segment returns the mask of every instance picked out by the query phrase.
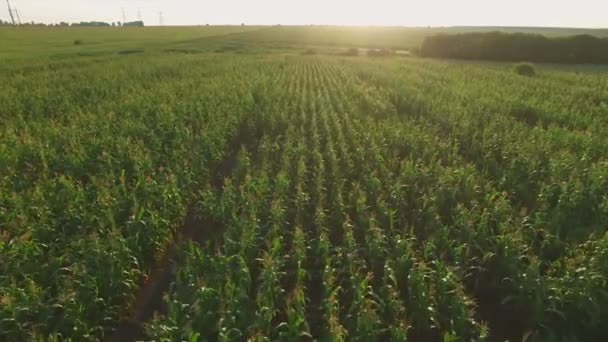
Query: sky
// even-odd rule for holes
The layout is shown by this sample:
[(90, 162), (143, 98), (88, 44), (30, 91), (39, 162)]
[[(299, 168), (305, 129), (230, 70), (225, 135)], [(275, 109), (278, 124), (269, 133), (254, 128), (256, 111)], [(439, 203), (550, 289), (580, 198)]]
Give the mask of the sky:
[[(519, 26), (586, 27), (591, 28), (608, 27), (608, 0), (395, 0), (183, 0), (9, 0), (12, 7), (18, 10), (21, 20), (51, 23), (63, 21), (71, 22), (86, 21), (122, 21), (122, 8), (128, 21), (139, 20), (138, 12), (147, 25), (158, 25), (161, 11), (164, 25), (237, 24), (291, 25), (306, 24), (421, 26)], [(5, 0), (0, 1), (0, 19), (6, 20), (10, 18)]]

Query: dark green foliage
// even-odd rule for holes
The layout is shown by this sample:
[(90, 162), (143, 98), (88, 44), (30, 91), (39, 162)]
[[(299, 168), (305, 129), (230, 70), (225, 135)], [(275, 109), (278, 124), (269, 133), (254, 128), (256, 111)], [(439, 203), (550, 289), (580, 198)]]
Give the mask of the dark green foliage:
[(129, 49), (125, 50), (122, 50), (118, 52), (118, 54), (123, 55), (136, 54), (145, 52), (143, 51), (145, 50), (137, 49)]
[(123, 23), (122, 27), (144, 27), (144, 22), (142, 21), (134, 21), (132, 22), (127, 22)]
[(110, 27), (111, 25), (110, 23), (104, 22), (90, 21), (92, 22), (86, 22), (72, 23), (71, 26), (78, 27), (78, 26), (83, 27)]
[(519, 75), (525, 76), (532, 77), (536, 75), (536, 71), (535, 66), (529, 63), (517, 63), (513, 68), (514, 72)]
[(500, 61), (520, 61), (524, 60), (532, 62), (582, 64), (608, 64), (608, 39), (595, 37), (590, 35), (582, 35), (566, 37), (552, 38), (534, 34), (491, 32), (489, 33), (444, 34), (426, 37), (421, 46), (420, 55), (424, 57), (430, 57)]

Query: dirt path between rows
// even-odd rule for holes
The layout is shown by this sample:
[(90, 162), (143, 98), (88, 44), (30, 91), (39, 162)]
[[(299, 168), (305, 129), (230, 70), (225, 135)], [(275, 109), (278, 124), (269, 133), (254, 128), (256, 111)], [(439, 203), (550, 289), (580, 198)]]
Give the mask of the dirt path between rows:
[(202, 219), (198, 218), (194, 210), (190, 210), (181, 227), (175, 234), (173, 242), (153, 269), (147, 281), (138, 294), (127, 319), (120, 322), (113, 333), (105, 340), (110, 342), (134, 341), (142, 339), (145, 336), (143, 328), (143, 324), (151, 320), (156, 313), (164, 313), (166, 310), (163, 300), (163, 295), (169, 288), (174, 277), (173, 270), (173, 261), (176, 256), (178, 247), (184, 243), (190, 241), (196, 242), (202, 244), (208, 237), (209, 232), (205, 229)]
[[(174, 279), (174, 263), (179, 247), (191, 241), (203, 246), (213, 235), (221, 234), (222, 224), (211, 219), (199, 216), (195, 207), (191, 206), (181, 226), (177, 229), (169, 246), (153, 268), (146, 282), (140, 290), (126, 317), (121, 320), (108, 335), (105, 341), (112, 342), (130, 342), (145, 339), (144, 324), (153, 319), (155, 314), (166, 314), (166, 308), (162, 297), (169, 289)], [(234, 149), (233, 153), (221, 163), (218, 166), (214, 176), (211, 181), (214, 188), (218, 191), (222, 190), (224, 183), (224, 177), (231, 174), (237, 163), (237, 157), (238, 149)]]

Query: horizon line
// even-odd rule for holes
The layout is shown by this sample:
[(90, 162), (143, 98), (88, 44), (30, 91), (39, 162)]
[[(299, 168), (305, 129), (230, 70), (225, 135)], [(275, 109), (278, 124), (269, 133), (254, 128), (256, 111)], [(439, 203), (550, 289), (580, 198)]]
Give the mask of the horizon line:
[[(380, 28), (406, 28), (417, 29), (440, 28), (492, 28), (515, 29), (570, 29), (593, 30), (607, 30), (608, 26), (604, 27), (574, 26), (550, 26), (518, 25), (428, 25), (409, 25), (387, 24), (283, 24), (279, 23), (275, 24), (261, 24), (233, 23), (209, 24), (205, 23), (195, 24), (173, 24), (163, 25), (153, 24), (147, 25), (143, 20), (145, 27), (189, 27), (212, 26), (243, 26), (266, 27), (312, 27), (310, 26), (327, 27)], [(74, 23), (89, 22), (122, 23), (122, 21), (83, 20), (77, 21), (41, 22), (34, 22), (34, 24), (43, 24), (47, 26), (64, 22), (70, 24)], [(9, 26), (31, 26), (31, 22), (27, 22), (20, 25), (12, 25), (10, 22), (0, 18), (5, 23), (9, 23)], [(128, 23), (134, 21), (126, 21)]]

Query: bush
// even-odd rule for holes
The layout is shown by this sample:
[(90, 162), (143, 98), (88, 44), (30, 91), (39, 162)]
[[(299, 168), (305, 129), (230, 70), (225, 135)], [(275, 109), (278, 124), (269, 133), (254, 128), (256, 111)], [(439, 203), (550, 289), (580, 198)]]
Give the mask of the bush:
[(519, 75), (525, 76), (532, 77), (536, 75), (536, 71), (535, 66), (529, 63), (519, 63), (514, 66), (514, 72), (518, 74)]
[(74, 40), (73, 44), (76, 45), (82, 45), (85, 43), (81, 40)]
[(303, 54), (306, 55), (316, 55), (317, 53), (318, 52), (314, 49), (310, 48), (306, 50), (305, 50)]

